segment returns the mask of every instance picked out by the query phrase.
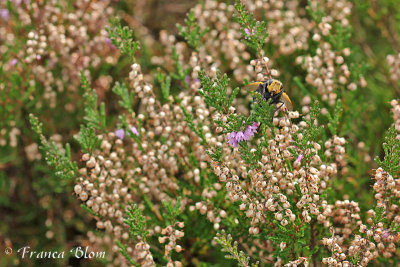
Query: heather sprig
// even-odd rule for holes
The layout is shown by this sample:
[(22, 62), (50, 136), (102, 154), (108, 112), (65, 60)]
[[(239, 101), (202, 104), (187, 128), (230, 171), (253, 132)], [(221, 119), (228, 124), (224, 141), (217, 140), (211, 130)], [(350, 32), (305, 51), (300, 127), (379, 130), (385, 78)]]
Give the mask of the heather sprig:
[(93, 128), (97, 130), (105, 129), (107, 125), (106, 126), (105, 104), (103, 103), (100, 104), (100, 108), (98, 105), (98, 98), (96, 92), (90, 88), (90, 85), (87, 79), (83, 73), (81, 73), (81, 84), (83, 92), (83, 96), (85, 103), (84, 113), (85, 113), (84, 119), (88, 127)]
[(194, 119), (192, 115), (188, 113), (182, 105), (180, 107), (185, 117), (185, 122), (186, 122), (188, 127), (199, 137), (200, 137), (203, 145), (208, 145), (208, 143), (203, 130), (202, 124), (197, 125), (194, 123)]
[(330, 113), (327, 113), (327, 116), (329, 121), (327, 125), (332, 135), (338, 135), (338, 129), (342, 115), (343, 111), (343, 104), (341, 100), (340, 99), (336, 102), (335, 109), (333, 117)]
[(229, 109), (234, 99), (239, 92), (239, 88), (234, 89), (230, 96), (228, 96), (227, 88), (230, 80), (227, 75), (217, 72), (215, 80), (208, 76), (203, 72), (199, 72), (199, 78), (201, 81), (202, 87), (199, 91), (199, 94), (203, 96), (205, 101), (209, 106), (213, 107), (221, 113), (225, 114), (229, 112)]
[(225, 231), (222, 231), (218, 233), (214, 239), (221, 247), (222, 245), (222, 251), (226, 253), (228, 253), (224, 256), (228, 259), (233, 259), (237, 261), (238, 265), (238, 266), (245, 267), (257, 267), (259, 264), (259, 262), (254, 263), (250, 264), (250, 257), (246, 255), (243, 251), (239, 251), (238, 248), (238, 242), (236, 241), (233, 242), (233, 238), (230, 234), (226, 234)]
[(47, 163), (53, 169), (56, 176), (62, 179), (75, 179), (78, 169), (76, 162), (71, 160), (71, 152), (70, 145), (66, 143), (65, 149), (60, 149), (52, 139), (48, 140), (43, 134), (43, 126), (41, 122), (39, 122), (38, 118), (32, 114), (30, 114), (29, 119), (33, 131), (39, 136), (40, 140), (40, 147)]
[(400, 141), (397, 137), (397, 133), (394, 126), (391, 126), (387, 132), (384, 139), (383, 148), (385, 154), (383, 160), (379, 159), (378, 157), (375, 159), (378, 165), (394, 177), (399, 177), (400, 165)]
[(272, 130), (272, 134), (274, 134), (274, 130), (275, 128), (273, 124), (273, 122), (274, 112), (276, 108), (275, 105), (270, 105), (271, 100), (267, 100), (267, 101), (261, 98), (261, 95), (257, 93), (253, 93), (255, 97), (252, 104), (251, 105), (251, 111), (250, 115), (247, 120), (248, 122), (255, 121), (259, 122), (264, 133), (267, 128)]
[(119, 48), (122, 53), (128, 55), (131, 60), (135, 60), (135, 55), (140, 46), (139, 42), (135, 40), (135, 36), (133, 31), (127, 26), (122, 26), (120, 20), (116, 19), (111, 19), (111, 26), (106, 28), (109, 37), (114, 45)]
[(208, 28), (202, 29), (200, 27), (196, 20), (196, 18), (194, 15), (194, 11), (190, 10), (185, 20), (186, 26), (183, 26), (179, 24), (176, 25), (179, 31), (179, 34), (183, 37), (184, 37), (189, 46), (190, 46), (195, 50), (197, 51), (202, 38), (209, 30)]
[(171, 77), (168, 75), (158, 72), (156, 78), (161, 87), (161, 91), (163, 99), (167, 101), (169, 100), (171, 85)]
[(253, 15), (246, 10), (244, 4), (242, 4), (240, 0), (236, 0), (235, 7), (237, 14), (235, 17), (241, 26), (241, 31), (243, 39), (242, 42), (246, 43), (250, 47), (256, 51), (258, 56), (262, 57), (261, 51), (264, 45), (266, 39), (268, 35), (267, 26), (267, 22), (263, 20), (264, 21), (259, 21), (255, 19)]
[(126, 211), (126, 215), (123, 222), (129, 226), (129, 231), (131, 238), (140, 240), (146, 242), (146, 239), (149, 233), (147, 229), (146, 223), (146, 219), (142, 214), (142, 210), (135, 204), (131, 204), (133, 205), (128, 206)]
[(106, 125), (105, 108), (104, 102), (100, 104), (100, 110), (98, 106), (96, 92), (91, 90), (91, 89), (88, 81), (82, 71), (81, 76), (81, 84), (85, 106), (84, 110), (85, 116), (84, 118), (86, 123), (87, 124), (81, 125), (79, 133), (74, 136), (75, 138), (81, 146), (82, 150), (86, 153), (87, 152), (92, 153), (96, 149), (100, 148), (101, 141), (96, 134), (96, 130), (105, 129)]
[(318, 24), (321, 23), (322, 20), (325, 14), (323, 9), (321, 7), (320, 3), (316, 3), (316, 4), (314, 7), (311, 0), (308, 0), (308, 5), (306, 8), (307, 13), (311, 16), (314, 22)]
[(184, 81), (186, 76), (189, 74), (190, 70), (189, 68), (185, 67), (180, 58), (176, 50), (176, 47), (174, 46), (171, 48), (172, 52), (172, 58), (174, 63), (173, 64), (174, 68), (170, 75), (172, 76), (170, 77), (176, 80), (183, 81)]
[(133, 106), (134, 98), (135, 96), (133, 91), (129, 90), (127, 86), (123, 83), (116, 82), (113, 88), (112, 89), (113, 92), (118, 95), (121, 99), (119, 102), (120, 106), (127, 110), (128, 112), (132, 113), (133, 111)]
[[(305, 121), (306, 123), (306, 127), (302, 128), (299, 134), (295, 136), (295, 145), (298, 147), (299, 151), (307, 151), (311, 152), (315, 145), (320, 146), (317, 141), (322, 133), (323, 126), (318, 125), (318, 119), (320, 116), (320, 109), (318, 101), (315, 101), (310, 111), (310, 119)], [(301, 154), (303, 159), (303, 156), (305, 161), (309, 161), (314, 155), (314, 153)], [(292, 150), (293, 153), (298, 154), (295, 150)]]
[(163, 201), (162, 204), (166, 212), (164, 213), (163, 214), (165, 221), (167, 225), (171, 225), (175, 222), (177, 221), (177, 217), (181, 214), (181, 197), (178, 197), (174, 206), (171, 200), (167, 202), (168, 201)]
[(88, 153), (92, 153), (95, 149), (99, 149), (100, 147), (101, 141), (97, 136), (95, 131), (94, 128), (85, 126), (86, 125), (81, 125), (80, 130), (78, 134), (74, 136), (76, 140), (77, 140), (81, 147), (83, 152)]

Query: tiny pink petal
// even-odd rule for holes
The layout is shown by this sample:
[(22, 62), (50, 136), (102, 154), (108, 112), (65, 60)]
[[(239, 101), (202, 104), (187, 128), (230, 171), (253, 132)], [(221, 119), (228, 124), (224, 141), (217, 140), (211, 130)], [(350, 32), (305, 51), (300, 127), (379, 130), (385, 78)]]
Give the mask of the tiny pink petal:
[(133, 134), (139, 136), (139, 133), (136, 127), (132, 126), (130, 129)]
[(125, 131), (123, 129), (119, 129), (115, 131), (115, 134), (119, 139), (123, 140), (125, 135)]
[(300, 162), (303, 157), (303, 154), (300, 154), (297, 159), (297, 162), (301, 163)]
[(228, 143), (234, 147), (238, 146), (237, 145), (237, 141), (235, 137), (236, 137), (237, 133), (235, 132), (231, 132), (228, 138)]
[(245, 140), (245, 137), (242, 131), (239, 131), (236, 135), (235, 139), (236, 139), (237, 142), (241, 142), (241, 141)]

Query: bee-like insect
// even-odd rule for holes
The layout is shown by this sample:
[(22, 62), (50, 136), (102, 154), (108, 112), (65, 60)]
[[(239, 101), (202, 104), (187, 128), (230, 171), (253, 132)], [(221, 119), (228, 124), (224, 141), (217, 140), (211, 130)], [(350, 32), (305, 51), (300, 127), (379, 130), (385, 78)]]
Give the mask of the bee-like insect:
[(278, 81), (280, 80), (271, 79), (266, 80), (268, 81), (251, 83), (243, 87), (245, 90), (258, 92), (261, 96), (261, 99), (267, 101), (271, 98), (270, 104), (282, 104), (275, 110), (274, 115), (284, 104), (288, 110), (292, 110), (293, 106), (291, 101), (289, 97), (284, 91), (282, 82)]

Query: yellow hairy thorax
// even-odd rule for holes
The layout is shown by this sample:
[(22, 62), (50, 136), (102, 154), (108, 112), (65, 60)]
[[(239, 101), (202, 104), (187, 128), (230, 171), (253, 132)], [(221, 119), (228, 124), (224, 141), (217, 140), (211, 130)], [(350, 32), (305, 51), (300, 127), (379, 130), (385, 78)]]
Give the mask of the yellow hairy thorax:
[(268, 91), (273, 93), (278, 94), (281, 90), (282, 83), (279, 81), (275, 80), (269, 85), (268, 86)]

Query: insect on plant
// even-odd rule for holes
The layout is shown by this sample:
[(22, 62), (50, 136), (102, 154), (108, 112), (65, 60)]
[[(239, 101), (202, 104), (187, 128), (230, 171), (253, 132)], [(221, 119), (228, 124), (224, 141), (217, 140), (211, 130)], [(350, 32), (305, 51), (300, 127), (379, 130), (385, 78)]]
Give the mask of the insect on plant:
[[(267, 101), (270, 99), (269, 105), (276, 104), (281, 104), (274, 112), (274, 116), (277, 111), (284, 105), (288, 110), (292, 110), (293, 106), (291, 101), (288, 95), (284, 91), (282, 82), (271, 77), (271, 73), (266, 63), (265, 65), (269, 78), (265, 81), (251, 83), (243, 87), (244, 90), (249, 91), (254, 91), (258, 92), (261, 96), (261, 100)], [(253, 102), (254, 100), (256, 98), (253, 98)]]

